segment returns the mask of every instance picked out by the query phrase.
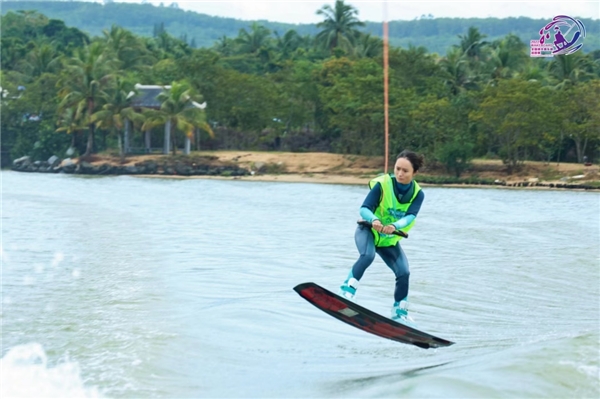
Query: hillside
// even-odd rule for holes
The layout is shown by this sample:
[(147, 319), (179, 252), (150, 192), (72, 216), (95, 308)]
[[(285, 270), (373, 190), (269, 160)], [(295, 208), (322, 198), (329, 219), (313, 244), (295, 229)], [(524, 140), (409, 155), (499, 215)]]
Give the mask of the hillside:
[[(163, 24), (167, 32), (176, 37), (186, 37), (188, 42), (198, 47), (211, 47), (218, 38), (237, 36), (240, 29), (246, 29), (256, 22), (281, 35), (292, 28), (301, 35), (314, 34), (318, 31), (314, 24), (291, 24), (262, 21), (248, 21), (211, 16), (168, 6), (155, 6), (148, 4), (114, 3), (105, 4), (73, 1), (16, 1), (2, 1), (2, 14), (18, 10), (35, 10), (51, 18), (63, 20), (68, 26), (73, 26), (93, 36), (101, 35), (102, 31), (115, 24), (142, 36), (152, 36), (156, 25)], [(408, 47), (409, 45), (424, 46), (430, 52), (445, 54), (448, 48), (459, 42), (458, 35), (464, 34), (470, 26), (477, 26), (479, 31), (487, 36), (487, 40), (494, 40), (505, 36), (510, 33), (514, 33), (526, 43), (535, 38), (538, 30), (549, 21), (522, 17), (501, 19), (495, 18), (438, 18), (407, 21), (391, 21), (389, 25), (390, 43), (395, 46)], [(583, 51), (588, 52), (600, 49), (600, 36), (598, 20), (582, 19), (587, 28), (587, 35)], [(367, 22), (364, 31), (378, 36), (382, 35), (381, 23)], [(322, 4), (314, 2), (316, 11)]]

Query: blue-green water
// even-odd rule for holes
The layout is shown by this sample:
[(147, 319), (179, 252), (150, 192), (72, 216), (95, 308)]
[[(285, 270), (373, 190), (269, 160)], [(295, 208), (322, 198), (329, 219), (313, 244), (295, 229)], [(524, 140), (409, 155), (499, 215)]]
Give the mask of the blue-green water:
[[(402, 243), (411, 265), (411, 301), (413, 318), (422, 329), (456, 342), (453, 347), (425, 350), (370, 335), (341, 323), (314, 308), (291, 290), (299, 282), (314, 281), (335, 291), (357, 256), (353, 236), (359, 207), (366, 194), (366, 186), (323, 185), (192, 179), (177, 180), (118, 177), (88, 178), (66, 175), (23, 174), (5, 171), (2, 176), (2, 342), (1, 397), (257, 397), (475, 397), (598, 397), (600, 344), (600, 197), (597, 193), (425, 187), (426, 200), (410, 238)], [(379, 313), (388, 315), (394, 284), (391, 272), (378, 257), (363, 279), (356, 301)]]

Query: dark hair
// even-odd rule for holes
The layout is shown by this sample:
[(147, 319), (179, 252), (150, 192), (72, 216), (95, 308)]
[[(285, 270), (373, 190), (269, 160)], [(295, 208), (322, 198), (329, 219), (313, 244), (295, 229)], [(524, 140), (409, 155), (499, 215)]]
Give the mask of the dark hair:
[(410, 161), (413, 167), (414, 172), (416, 172), (423, 166), (424, 162), (424, 156), (409, 150), (404, 150), (397, 156), (396, 160), (401, 159), (399, 158), (404, 158)]

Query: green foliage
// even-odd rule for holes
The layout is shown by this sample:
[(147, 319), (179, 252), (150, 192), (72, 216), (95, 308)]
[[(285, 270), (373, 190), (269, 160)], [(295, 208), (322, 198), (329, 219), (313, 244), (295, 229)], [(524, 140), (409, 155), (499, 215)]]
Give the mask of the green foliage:
[(346, 4), (341, 0), (336, 0), (334, 7), (329, 5), (325, 5), (317, 11), (317, 14), (323, 16), (324, 20), (317, 24), (317, 28), (322, 29), (316, 37), (317, 42), (325, 48), (331, 50), (338, 48), (350, 53), (356, 40), (359, 35), (358, 27), (365, 26), (357, 17), (358, 11), (352, 6)]
[[(187, 81), (175, 81), (171, 83), (170, 87), (158, 95), (157, 99), (161, 104), (159, 110), (149, 109), (143, 110), (143, 124), (140, 130), (145, 131), (154, 127), (168, 125), (170, 128), (169, 134), (172, 141), (172, 147), (173, 155), (176, 154), (178, 133), (183, 134), (190, 138), (193, 137), (194, 129), (200, 128), (212, 135), (214, 135), (210, 126), (206, 122), (205, 115), (199, 103), (203, 99)], [(127, 116), (126, 112), (132, 113), (130, 109), (122, 109), (123, 116)], [(132, 120), (132, 115), (128, 117)], [(122, 106), (126, 106), (125, 102)]]
[(429, 184), (457, 184), (480, 185), (493, 185), (495, 181), (494, 179), (482, 178), (475, 176), (464, 178), (453, 176), (436, 176), (418, 175), (416, 179), (417, 180), (422, 183)]
[(107, 51), (102, 42), (95, 42), (87, 46), (75, 50), (75, 56), (65, 61), (65, 67), (57, 84), (60, 89), (58, 94), (62, 99), (58, 107), (61, 111), (72, 106), (78, 109), (79, 116), (88, 126), (88, 139), (84, 156), (90, 155), (94, 149), (95, 126), (91, 116), (102, 107), (103, 101), (107, 96), (106, 92), (114, 83), (115, 73), (118, 65), (113, 53)]
[(552, 129), (552, 118), (547, 118), (546, 114), (552, 114), (559, 111), (553, 105), (546, 102), (546, 97), (550, 95), (550, 91), (537, 82), (530, 82), (513, 79), (500, 82), (499, 86), (490, 86), (482, 93), (485, 97), (477, 111), (472, 112), (470, 116), (474, 122), (479, 123), (483, 130), (491, 134), (489, 139), (496, 140), (499, 146), (499, 154), (504, 163), (508, 165), (509, 171), (519, 168), (522, 163), (526, 158), (525, 154), (528, 147), (535, 146), (543, 137), (542, 132)]
[[(124, 28), (139, 36), (152, 37), (156, 34), (157, 25), (177, 38), (185, 35), (190, 45), (192, 40), (200, 47), (210, 47), (223, 37), (233, 37), (242, 29), (248, 29), (254, 22), (229, 18), (215, 17), (166, 6), (154, 6), (150, 4), (136, 4), (121, 2), (108, 3), (76, 1), (9, 1), (2, 1), (2, 14), (18, 10), (35, 10), (51, 18), (64, 21), (68, 26), (74, 26), (92, 36), (98, 36), (115, 24)], [(479, 31), (486, 36), (488, 43), (498, 40), (512, 32), (525, 43), (535, 38), (538, 31), (550, 21), (543, 19), (534, 19), (523, 17), (513, 18), (422, 18), (409, 21), (398, 20), (389, 22), (390, 43), (395, 47), (424, 46), (430, 53), (445, 54), (448, 48), (461, 42), (457, 35), (464, 35), (471, 26), (479, 27)], [(294, 29), (300, 36), (317, 34), (320, 30), (313, 24), (289, 24), (266, 21), (259, 22), (271, 31), (282, 33)], [(588, 32), (583, 50), (587, 52), (600, 49), (600, 36), (591, 28), (597, 25), (597, 20), (582, 18)], [(379, 37), (382, 37), (382, 24), (377, 22), (366, 22), (360, 31)], [(315, 10), (320, 6), (315, 3)]]
[(30, 156), (34, 160), (46, 161), (53, 155), (64, 157), (65, 153), (69, 146), (70, 138), (63, 135), (57, 135), (51, 122), (47, 121), (38, 122), (32, 121), (26, 121), (20, 127), (16, 133), (15, 141), (9, 153), (13, 159), (26, 155)]
[(453, 173), (458, 179), (463, 172), (467, 170), (470, 166), (470, 162), (474, 157), (474, 152), (475, 144), (465, 140), (459, 136), (455, 136), (449, 141), (440, 145), (436, 150), (436, 158), (445, 165), (447, 171)]
[[(50, 10), (46, 16), (33, 11), (7, 13), (2, 18), (1, 85), (8, 93), (2, 100), (2, 153), (43, 155), (72, 146), (83, 154), (120, 148), (127, 119), (133, 122), (133, 141), (140, 142), (142, 129), (151, 128), (154, 140), (164, 137), (164, 125), (170, 120), (173, 144), (181, 143), (183, 136), (194, 136), (196, 148), (211, 149), (248, 149), (308, 151), (332, 151), (349, 154), (382, 155), (385, 129), (381, 30), (371, 23), (362, 24), (354, 8), (339, 0), (318, 10), (323, 19), (318, 27), (216, 19), (170, 7), (119, 3), (37, 2), (34, 8)], [(575, 160), (600, 156), (599, 102), (600, 54), (580, 52), (548, 61), (528, 57), (526, 44), (545, 22), (526, 19), (427, 20), (390, 22), (391, 44), (389, 56), (389, 145), (391, 155), (408, 147), (443, 165), (455, 176), (461, 176), (474, 156), (500, 157), (513, 170), (525, 160)], [(134, 84), (172, 86), (160, 96), (161, 110), (143, 110), (129, 106)], [(36, 126), (46, 126), (41, 130), (31, 129), (30, 115), (42, 116)], [(91, 39), (81, 31), (67, 26), (75, 24), (98, 36)], [(437, 40), (443, 47), (431, 52), (427, 44)], [(411, 37), (428, 38), (426, 43), (410, 42)], [(191, 104), (208, 103), (202, 112)], [(11, 2), (3, 2), (3, 12), (14, 6)], [(197, 33), (215, 36), (204, 42)], [(407, 40), (402, 48), (394, 47), (398, 40)], [(191, 134), (199, 126), (202, 134)]]

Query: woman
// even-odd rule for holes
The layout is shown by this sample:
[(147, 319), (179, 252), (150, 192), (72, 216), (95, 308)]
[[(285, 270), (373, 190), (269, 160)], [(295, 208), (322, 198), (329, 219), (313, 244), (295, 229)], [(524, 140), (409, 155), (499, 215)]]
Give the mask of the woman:
[(394, 273), (396, 281), (394, 295), (394, 303), (392, 309), (392, 319), (405, 323), (413, 321), (408, 317), (408, 304), (409, 270), (407, 258), (399, 244), (401, 237), (393, 234), (397, 230), (407, 233), (413, 226), (416, 218), (424, 199), (424, 193), (413, 177), (423, 165), (423, 157), (411, 151), (405, 150), (398, 155), (394, 168), (394, 173), (380, 176), (370, 181), (369, 185), (371, 189), (360, 209), (360, 215), (366, 221), (371, 223), (371, 228), (361, 225), (357, 227), (355, 234), (355, 242), (360, 255), (340, 289), (340, 295), (349, 299), (353, 299), (357, 289), (359, 281), (367, 268), (371, 265), (377, 253)]

